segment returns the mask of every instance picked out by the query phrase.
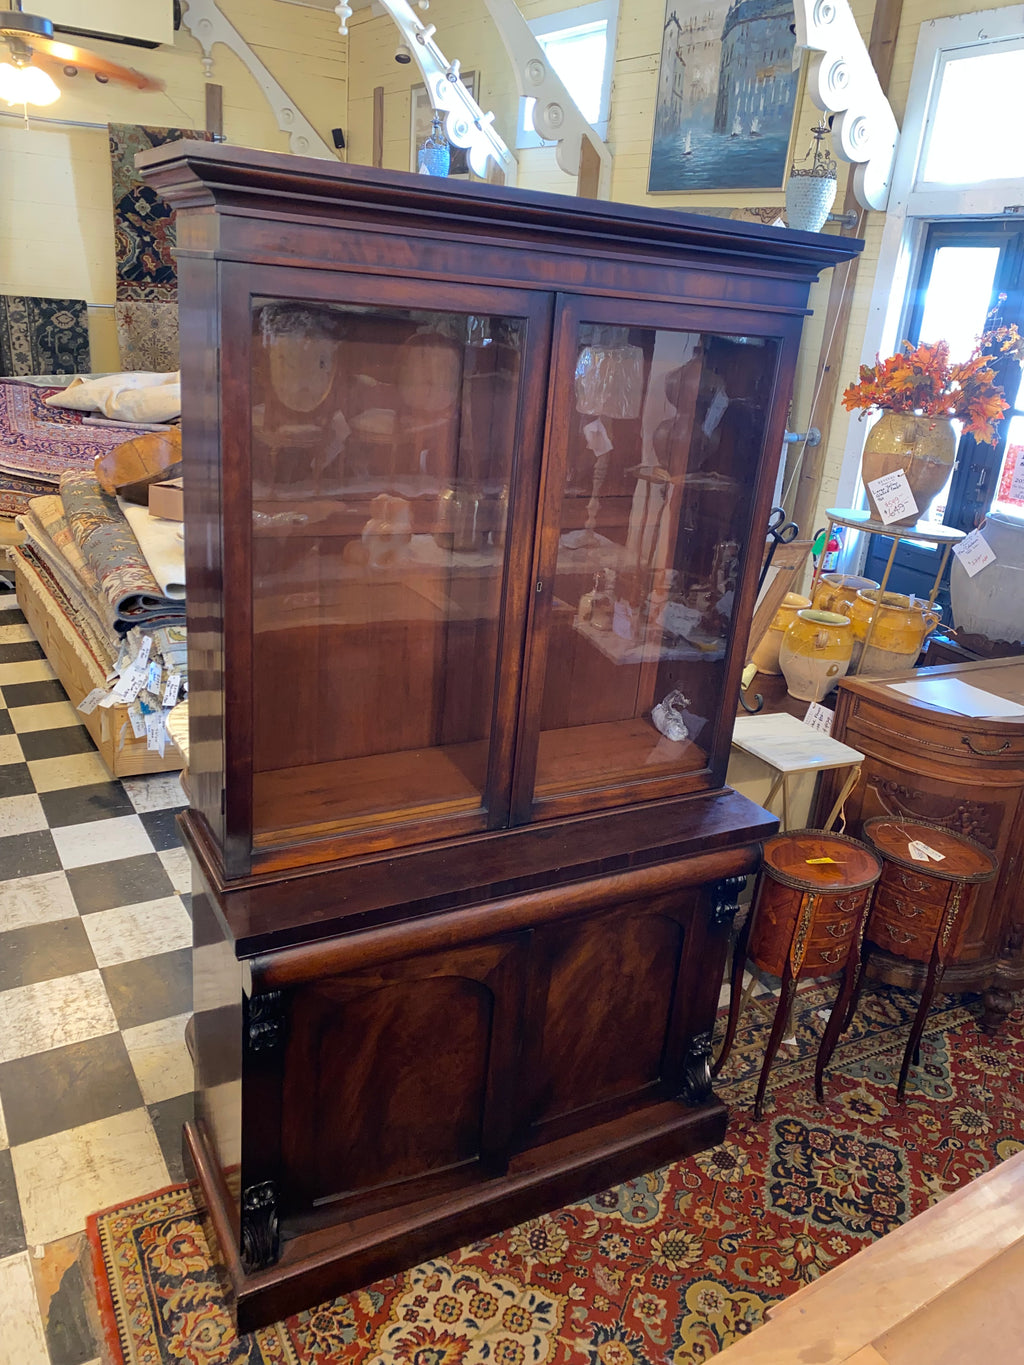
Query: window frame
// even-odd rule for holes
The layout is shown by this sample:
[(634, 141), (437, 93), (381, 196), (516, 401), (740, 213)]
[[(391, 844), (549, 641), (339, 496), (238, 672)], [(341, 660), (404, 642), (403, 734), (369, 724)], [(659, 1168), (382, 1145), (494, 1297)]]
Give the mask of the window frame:
[[(528, 21), (528, 25), (535, 38), (540, 39), (550, 34), (602, 21), (606, 23), (606, 47), (604, 67), (602, 74), (599, 119), (591, 125), (602, 140), (607, 139), (616, 44), (619, 0), (593, 0), (587, 4), (557, 11), (543, 17)], [(542, 138), (534, 129), (525, 127), (526, 113), (533, 96), (521, 96), (519, 102), (515, 145), (517, 149), (536, 148), (552, 145), (550, 140)]]

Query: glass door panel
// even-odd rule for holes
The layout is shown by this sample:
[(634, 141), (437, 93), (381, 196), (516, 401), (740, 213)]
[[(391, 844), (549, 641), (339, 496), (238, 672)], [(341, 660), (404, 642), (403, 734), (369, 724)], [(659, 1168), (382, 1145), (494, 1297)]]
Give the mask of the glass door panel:
[(551, 470), (562, 468), (560, 488), (547, 493), (545, 517), (557, 519), (543, 677), (531, 672), (531, 687), (540, 693), (534, 800), (546, 801), (584, 792), (700, 773), (707, 770), (723, 694), (738, 576), (749, 529), (755, 470), (763, 444), (778, 360), (778, 342), (768, 338), (575, 322), (567, 364), (564, 346), (556, 373), (556, 420), (565, 440), (564, 464), (550, 452)]
[(293, 301), (266, 297), (252, 303), (252, 547), (254, 636), (253, 828), (257, 848), (420, 821), (484, 819), (507, 535), (526, 319), (494, 315)]

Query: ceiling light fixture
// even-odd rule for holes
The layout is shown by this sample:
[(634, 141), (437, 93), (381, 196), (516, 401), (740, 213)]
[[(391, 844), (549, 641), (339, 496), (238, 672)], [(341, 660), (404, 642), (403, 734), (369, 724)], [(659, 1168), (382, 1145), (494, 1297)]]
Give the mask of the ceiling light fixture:
[(32, 65), (15, 65), (5, 62), (0, 64), (0, 99), (10, 105), (31, 105), (45, 106), (54, 103), (60, 96), (60, 89), (47, 73)]

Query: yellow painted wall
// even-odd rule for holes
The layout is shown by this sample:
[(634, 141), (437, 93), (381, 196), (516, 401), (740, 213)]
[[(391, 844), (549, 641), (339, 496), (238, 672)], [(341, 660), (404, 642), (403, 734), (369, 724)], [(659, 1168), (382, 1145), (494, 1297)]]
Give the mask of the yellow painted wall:
[[(91, 304), (112, 304), (115, 284), (111, 178), (106, 130), (32, 124), (28, 131), (20, 120), (4, 117), (0, 123), (0, 293), (82, 298)], [(332, 13), (266, 0), (220, 0), (223, 11), (330, 147), (330, 128), (346, 124), (348, 49)], [(90, 41), (89, 45), (120, 64), (133, 66), (166, 82), (163, 92), (141, 92), (114, 84), (100, 85), (88, 73), (58, 78), (64, 92), (58, 103), (37, 112), (46, 116), (93, 123), (122, 122), (155, 126), (204, 127), (205, 84), (199, 44), (184, 30), (176, 34), (174, 45), (152, 50)], [(231, 143), (287, 152), (288, 143), (255, 81), (232, 51), (222, 45), (214, 48), (213, 80), (223, 86), (225, 133)], [(116, 369), (119, 361), (111, 309), (93, 309), (89, 315), (94, 369)]]

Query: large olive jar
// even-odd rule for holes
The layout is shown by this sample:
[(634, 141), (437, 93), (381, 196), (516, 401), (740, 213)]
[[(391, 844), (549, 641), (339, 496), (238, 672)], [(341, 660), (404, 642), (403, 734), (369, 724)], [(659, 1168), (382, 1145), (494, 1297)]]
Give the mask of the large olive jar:
[(829, 692), (848, 671), (853, 647), (853, 635), (849, 618), (840, 614), (809, 609), (799, 611), (785, 633), (780, 650), (780, 666), (785, 677), (789, 694), (797, 699), (818, 702)]
[(781, 643), (786, 630), (798, 611), (811, 606), (811, 599), (796, 593), (788, 592), (777, 610), (767, 631), (750, 656), (758, 671), (765, 674), (778, 675), (782, 671), (779, 665), (779, 652)]
[[(855, 642), (854, 659), (860, 674), (871, 676), (890, 676), (913, 668), (927, 636), (940, 621), (940, 613), (938, 608), (915, 596), (869, 589), (859, 592), (851, 608), (851, 617)], [(866, 653), (862, 652), (870, 630), (870, 640)]]
[(894, 521), (891, 525), (913, 525), (924, 517), (933, 498), (941, 491), (949, 477), (955, 458), (955, 431), (947, 418), (922, 416), (911, 413), (884, 411), (867, 434), (862, 459), (862, 473), (872, 518), (882, 520), (869, 486), (873, 480), (903, 469), (918, 509), (914, 515)]

